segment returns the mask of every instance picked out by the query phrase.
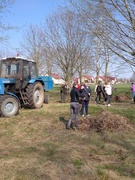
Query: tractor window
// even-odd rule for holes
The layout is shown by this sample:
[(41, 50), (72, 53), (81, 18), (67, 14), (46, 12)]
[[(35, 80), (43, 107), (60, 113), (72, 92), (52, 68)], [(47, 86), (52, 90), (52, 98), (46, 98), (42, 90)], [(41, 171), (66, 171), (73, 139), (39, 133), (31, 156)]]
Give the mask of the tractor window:
[(17, 66), (16, 64), (11, 64), (10, 66), (11, 74), (15, 74), (18, 73)]
[(2, 64), (1, 69), (1, 77), (5, 77), (6, 74), (7, 76), (7, 71), (6, 73), (7, 68), (6, 64)]
[(36, 78), (37, 76), (37, 72), (35, 63), (31, 63), (30, 67), (31, 69), (30, 68), (31, 78)]
[(24, 64), (23, 72), (24, 78), (28, 78), (29, 76), (29, 65), (28, 64)]
[(20, 66), (18, 62), (14, 61), (10, 62), (10, 63), (7, 61), (3, 61), (1, 67), (2, 71), (1, 69), (1, 77), (9, 76), (10, 75), (11, 76), (15, 74), (19, 73)]

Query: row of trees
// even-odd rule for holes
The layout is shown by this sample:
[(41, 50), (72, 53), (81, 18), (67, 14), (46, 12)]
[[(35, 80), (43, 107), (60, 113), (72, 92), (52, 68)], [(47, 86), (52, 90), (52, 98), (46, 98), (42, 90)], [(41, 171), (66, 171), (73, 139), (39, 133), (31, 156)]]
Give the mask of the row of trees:
[[(104, 64), (104, 75), (106, 76), (108, 73), (108, 66), (110, 63), (117, 64), (117, 73), (120, 69), (121, 73), (123, 68), (127, 69), (128, 64), (132, 69), (135, 67), (135, 9), (135, 1), (133, 0), (112, 0), (108, 1), (104, 0), (79, 0), (81, 1), (74, 0), (70, 0), (71, 4), (80, 12), (84, 22), (86, 22), (86, 26), (90, 33), (92, 32), (97, 40), (96, 52), (97, 56), (96, 63), (97, 61), (96, 73), (98, 77), (99, 71), (101, 69), (102, 69), (100, 65), (103, 63)], [(102, 56), (105, 61), (103, 62), (102, 58)]]
[(100, 73), (106, 76), (112, 74), (116, 76), (120, 73), (124, 73), (124, 69), (126, 69), (129, 65), (133, 70), (135, 66), (135, 0), (111, 0), (107, 1), (103, 0), (69, 0), (68, 6), (62, 7), (57, 10), (57, 11), (47, 18), (44, 24), (35, 26), (31, 24), (24, 36), (24, 40), (21, 44), (23, 52), (20, 54), (24, 54), (33, 59), (38, 63), (38, 67), (40, 74), (50, 74), (53, 72), (58, 72), (64, 77), (66, 81), (71, 81), (75, 75), (79, 76), (81, 80), (82, 74), (90, 74), (94, 73), (98, 77)]

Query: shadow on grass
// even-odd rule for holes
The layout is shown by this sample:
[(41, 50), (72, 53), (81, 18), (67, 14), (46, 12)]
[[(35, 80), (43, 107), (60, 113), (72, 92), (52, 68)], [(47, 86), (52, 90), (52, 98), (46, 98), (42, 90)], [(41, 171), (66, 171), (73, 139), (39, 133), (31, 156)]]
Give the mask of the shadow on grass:
[[(66, 130), (67, 128), (68, 119), (67, 121), (64, 117), (60, 117), (59, 120), (64, 123)], [(72, 122), (70, 128), (73, 129), (73, 124)]]
[(65, 127), (66, 128), (68, 120), (67, 121), (64, 117), (60, 117), (59, 120), (64, 123)]

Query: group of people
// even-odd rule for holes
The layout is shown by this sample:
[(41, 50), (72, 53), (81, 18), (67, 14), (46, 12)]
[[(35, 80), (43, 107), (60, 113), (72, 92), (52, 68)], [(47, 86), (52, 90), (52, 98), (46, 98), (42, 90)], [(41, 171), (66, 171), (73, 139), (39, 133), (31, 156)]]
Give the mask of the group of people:
[[(83, 117), (85, 112), (86, 116), (89, 116), (88, 111), (88, 107), (90, 99), (91, 93), (91, 89), (89, 85), (88, 86), (88, 81), (84, 81), (86, 82), (80, 86), (79, 87), (76, 81), (75, 83), (74, 81), (73, 86), (70, 92), (70, 99), (71, 97), (70, 106), (70, 116), (67, 125), (66, 129), (71, 129), (71, 125), (73, 118), (74, 120), (74, 130), (76, 130), (78, 126), (78, 118), (79, 114)], [(99, 82), (95, 89), (96, 93), (96, 102), (100, 103), (101, 97), (101, 92), (103, 95), (106, 106), (110, 106), (111, 97), (112, 93), (112, 87), (110, 83), (105, 83), (103, 88)]]
[(102, 94), (104, 99), (104, 103), (106, 106), (110, 106), (111, 104), (110, 105), (112, 93), (112, 87), (110, 83), (109, 82), (104, 84), (102, 88), (102, 86), (99, 81), (98, 85), (95, 86), (96, 98), (95, 100), (97, 104), (100, 104), (101, 100), (101, 96)]
[[(70, 99), (71, 97), (70, 106), (70, 116), (66, 127), (67, 129), (71, 129), (71, 124), (73, 119), (74, 121), (74, 125), (73, 129), (76, 130), (78, 126), (78, 118), (79, 114), (83, 116), (85, 112), (86, 116), (89, 116), (88, 111), (88, 107), (91, 95), (91, 89), (89, 85), (88, 86), (88, 81), (84, 81), (86, 82), (80, 86), (77, 82), (74, 82), (72, 88), (70, 92)], [(101, 102), (101, 95), (103, 96), (104, 100), (104, 104), (107, 106), (111, 106), (111, 99), (113, 88), (110, 82), (106, 83), (102, 86), (100, 82), (95, 86), (95, 91), (96, 95), (95, 102), (98, 104), (102, 103)], [(132, 99), (134, 102), (135, 104), (135, 84), (133, 83), (132, 82), (130, 89), (132, 92)]]

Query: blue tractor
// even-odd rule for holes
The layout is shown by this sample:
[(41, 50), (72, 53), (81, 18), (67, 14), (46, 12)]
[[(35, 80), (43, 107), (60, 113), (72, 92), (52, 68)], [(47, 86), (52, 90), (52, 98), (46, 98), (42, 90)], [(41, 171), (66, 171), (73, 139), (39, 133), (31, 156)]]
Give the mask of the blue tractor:
[(9, 58), (4, 58), (0, 60), (0, 116), (9, 117), (16, 115), (21, 107), (30, 108), (41, 108), (46, 99), (47, 104), (48, 100), (45, 91), (51, 90), (53, 88), (53, 84), (52, 77), (50, 76), (38, 76), (37, 69), (37, 67), (35, 61), (26, 59), (21, 57), (13, 57)]

